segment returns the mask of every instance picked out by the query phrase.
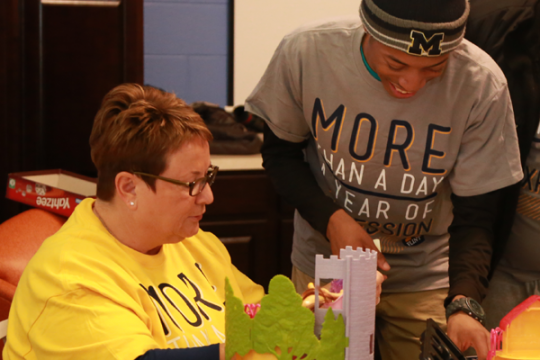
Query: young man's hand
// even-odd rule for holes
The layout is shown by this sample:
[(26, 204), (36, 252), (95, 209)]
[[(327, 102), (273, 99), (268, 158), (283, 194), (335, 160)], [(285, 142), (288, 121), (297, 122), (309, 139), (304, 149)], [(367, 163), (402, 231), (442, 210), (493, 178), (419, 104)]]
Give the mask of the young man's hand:
[(377, 271), (376, 278), (376, 282), (377, 286), (376, 291), (377, 298), (376, 299), (376, 304), (378, 305), (380, 301), (380, 297), (382, 290), (382, 283), (386, 280), (387, 276), (382, 274), (381, 272)]
[[(490, 334), (480, 322), (462, 311), (458, 311), (449, 317), (447, 325), (447, 333), (450, 338), (462, 352), (471, 347), (475, 349), (479, 360), (485, 360), (490, 347)], [(457, 297), (453, 300), (457, 300), (460, 297)]]
[[(330, 241), (332, 254), (339, 255), (341, 249), (350, 246), (354, 249), (360, 248), (378, 251), (372, 239), (362, 227), (350, 216), (342, 209), (340, 209), (333, 214), (330, 218), (327, 229), (327, 237)], [(390, 269), (389, 265), (386, 261), (384, 256), (379, 252), (377, 259), (377, 264), (379, 269), (386, 271)]]

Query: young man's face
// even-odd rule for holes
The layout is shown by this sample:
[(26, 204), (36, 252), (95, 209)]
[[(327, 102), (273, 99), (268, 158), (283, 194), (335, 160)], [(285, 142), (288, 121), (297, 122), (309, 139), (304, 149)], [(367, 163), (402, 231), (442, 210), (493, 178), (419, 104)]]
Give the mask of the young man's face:
[(372, 69), (378, 74), (385, 89), (391, 96), (402, 99), (409, 98), (415, 95), (418, 91), (424, 87), (427, 82), (442, 75), (447, 65), (449, 53), (440, 56), (432, 57), (423, 57), (411, 55), (404, 52), (385, 45), (379, 42), (366, 33), (363, 40), (363, 49), (366, 60)]

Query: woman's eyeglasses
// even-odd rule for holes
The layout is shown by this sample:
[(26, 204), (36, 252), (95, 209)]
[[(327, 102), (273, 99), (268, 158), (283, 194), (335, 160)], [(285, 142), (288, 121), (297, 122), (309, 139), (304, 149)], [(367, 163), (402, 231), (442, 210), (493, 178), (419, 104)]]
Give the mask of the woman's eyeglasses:
[(207, 184), (211, 187), (214, 182), (219, 169), (219, 167), (211, 165), (208, 169), (207, 174), (203, 177), (197, 179), (191, 182), (184, 182), (174, 179), (164, 177), (147, 173), (133, 171), (132, 173), (136, 175), (150, 177), (162, 180), (171, 183), (189, 188), (189, 194), (192, 196), (196, 196), (200, 194), (204, 189)]

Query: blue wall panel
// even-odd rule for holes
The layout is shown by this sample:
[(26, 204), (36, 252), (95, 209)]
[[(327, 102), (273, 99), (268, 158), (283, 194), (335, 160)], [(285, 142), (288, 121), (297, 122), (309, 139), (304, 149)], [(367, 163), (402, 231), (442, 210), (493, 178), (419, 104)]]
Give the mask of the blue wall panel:
[(182, 98), (187, 101), (186, 97), (189, 93), (188, 80), (189, 82), (188, 69), (188, 56), (172, 56), (146, 55), (144, 59), (145, 65), (145, 83), (159, 87), (169, 91), (174, 91), (178, 97)]
[(193, 100), (203, 100), (218, 104), (222, 107), (226, 105), (227, 75), (227, 55), (219, 56), (191, 56), (189, 59), (189, 67), (192, 71), (190, 73), (190, 87)]
[(228, 0), (144, 0), (145, 83), (151, 84), (176, 93), (181, 98), (190, 103), (194, 101), (208, 101), (224, 106), (227, 100), (227, 60), (228, 40), (227, 36), (228, 26)]

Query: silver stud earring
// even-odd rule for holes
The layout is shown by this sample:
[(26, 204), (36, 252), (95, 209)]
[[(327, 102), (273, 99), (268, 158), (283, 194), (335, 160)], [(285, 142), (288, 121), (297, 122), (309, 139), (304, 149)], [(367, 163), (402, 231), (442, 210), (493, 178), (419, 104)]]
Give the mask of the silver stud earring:
[(133, 206), (136, 204), (132, 201), (131, 203), (130, 201), (130, 205)]

